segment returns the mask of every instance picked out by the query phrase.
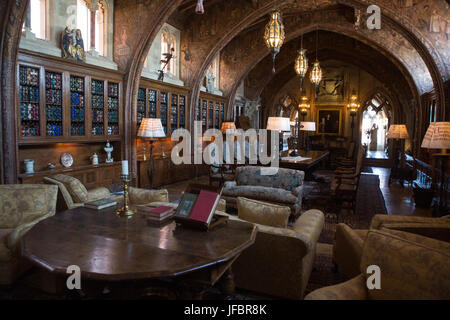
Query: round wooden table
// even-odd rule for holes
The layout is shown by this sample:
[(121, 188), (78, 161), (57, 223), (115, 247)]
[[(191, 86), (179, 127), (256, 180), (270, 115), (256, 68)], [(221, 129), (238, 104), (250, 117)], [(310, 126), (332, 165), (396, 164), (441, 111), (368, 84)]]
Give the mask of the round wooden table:
[[(242, 251), (254, 243), (257, 231), (254, 225), (246, 222), (230, 220), (210, 231), (204, 231), (187, 228), (171, 222), (161, 227), (149, 223), (144, 215), (136, 214), (129, 219), (115, 215), (115, 207), (98, 211), (81, 207), (59, 213), (37, 224), (23, 238), (22, 255), (35, 264), (52, 273), (67, 277), (67, 268), (71, 265), (79, 266), (82, 279), (104, 280), (108, 281), (173, 277), (184, 275), (202, 274), (201, 278), (213, 284), (230, 269), (232, 263)], [(205, 270), (209, 276), (204, 276)]]

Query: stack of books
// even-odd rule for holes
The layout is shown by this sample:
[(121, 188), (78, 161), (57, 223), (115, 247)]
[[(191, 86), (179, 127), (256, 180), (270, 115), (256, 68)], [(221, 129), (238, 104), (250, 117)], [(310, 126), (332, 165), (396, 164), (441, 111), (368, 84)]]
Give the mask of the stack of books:
[(156, 223), (156, 224), (165, 222), (171, 218), (174, 215), (175, 209), (169, 206), (162, 206), (154, 207), (146, 205), (139, 205), (141, 206), (136, 206), (137, 212), (138, 213), (146, 216), (149, 222), (151, 222)]
[(118, 203), (116, 201), (109, 199), (99, 199), (101, 200), (97, 200), (90, 202), (84, 204), (84, 207), (92, 209), (99, 210), (113, 206), (114, 206)]

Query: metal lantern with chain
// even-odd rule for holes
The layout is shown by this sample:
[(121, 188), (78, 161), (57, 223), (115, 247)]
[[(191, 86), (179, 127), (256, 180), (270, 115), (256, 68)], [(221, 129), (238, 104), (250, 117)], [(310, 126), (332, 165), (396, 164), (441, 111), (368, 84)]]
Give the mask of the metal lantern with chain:
[(300, 78), (300, 92), (302, 92), (302, 86), (303, 80), (308, 70), (308, 60), (305, 54), (306, 53), (306, 49), (301, 48), (303, 49), (298, 50), (298, 55), (295, 61), (295, 65), (294, 67), (297, 74)]
[(318, 28), (316, 31), (316, 61), (314, 62), (313, 67), (310, 74), (310, 81), (314, 84), (315, 88), (315, 98), (317, 95), (317, 87), (320, 83), (322, 79), (322, 70), (321, 70), (317, 55), (318, 55)]
[(322, 71), (320, 67), (319, 61), (316, 60), (316, 62), (314, 62), (313, 69), (311, 70), (310, 77), (311, 82), (317, 87), (319, 85), (322, 78)]
[(272, 55), (273, 63), (273, 73), (275, 73), (275, 58), (284, 42), (285, 38), (284, 26), (282, 22), (281, 14), (279, 10), (274, 10), (271, 14), (270, 20), (265, 28), (264, 39), (268, 48), (270, 49)]

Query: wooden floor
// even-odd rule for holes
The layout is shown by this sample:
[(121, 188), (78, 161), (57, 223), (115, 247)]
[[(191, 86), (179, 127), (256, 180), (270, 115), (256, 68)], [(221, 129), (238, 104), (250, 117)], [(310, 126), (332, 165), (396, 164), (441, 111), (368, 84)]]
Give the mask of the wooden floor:
[(432, 216), (432, 210), (430, 209), (416, 208), (412, 196), (413, 191), (411, 186), (402, 187), (400, 183), (393, 181), (389, 187), (388, 182), (389, 177), (390, 169), (384, 168), (380, 168), (372, 167), (373, 174), (377, 174), (380, 179), (380, 188), (382, 192), (384, 197), (387, 210), (389, 215), (405, 215), (428, 216)]

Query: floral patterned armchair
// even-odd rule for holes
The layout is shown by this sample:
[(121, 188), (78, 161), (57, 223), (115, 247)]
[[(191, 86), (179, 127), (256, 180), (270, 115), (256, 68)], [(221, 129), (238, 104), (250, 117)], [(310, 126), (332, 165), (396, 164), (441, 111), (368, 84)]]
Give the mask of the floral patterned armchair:
[[(306, 300), (394, 300), (402, 299), (411, 300), (432, 300), (436, 299), (445, 300), (450, 300), (450, 243), (407, 232), (382, 228), (381, 230), (370, 230), (364, 243), (360, 265), (360, 273), (355, 277), (343, 283), (318, 289), (305, 296)], [(381, 273), (381, 288), (368, 290), (366, 282), (371, 273), (367, 272), (369, 266), (377, 265)]]
[(301, 212), (303, 189), (304, 172), (299, 170), (279, 168), (276, 174), (270, 175), (264, 175), (260, 173), (263, 167), (253, 166), (245, 166), (236, 168), (236, 176), (235, 181), (229, 181), (225, 182), (221, 197), (226, 200), (229, 206), (236, 208), (236, 203), (237, 197), (242, 197), (291, 207), (291, 218), (298, 217)]
[(29, 267), (29, 264), (21, 258), (20, 247), (21, 249), (20, 241), (24, 234), (40, 221), (52, 216), (55, 214), (57, 195), (58, 190), (57, 186), (51, 185), (24, 184), (22, 185), (0, 185), (0, 285), (9, 285)]

